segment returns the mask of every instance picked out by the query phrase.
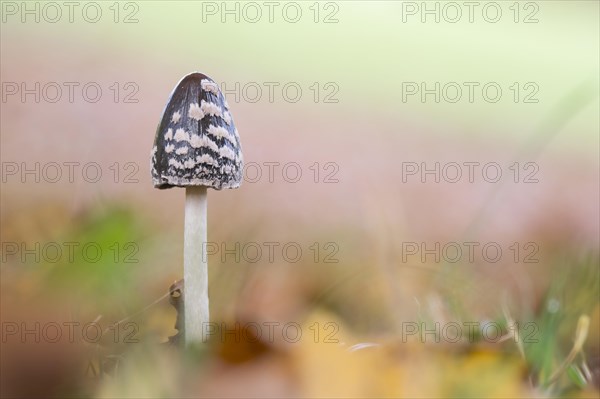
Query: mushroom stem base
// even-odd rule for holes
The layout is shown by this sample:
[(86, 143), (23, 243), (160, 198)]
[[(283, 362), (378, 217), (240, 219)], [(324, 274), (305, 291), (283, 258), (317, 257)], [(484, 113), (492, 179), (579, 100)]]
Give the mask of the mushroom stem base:
[(208, 325), (209, 319), (208, 274), (206, 251), (207, 233), (207, 187), (186, 187), (184, 238), (184, 333), (186, 345), (207, 341), (207, 337), (204, 333), (204, 327)]

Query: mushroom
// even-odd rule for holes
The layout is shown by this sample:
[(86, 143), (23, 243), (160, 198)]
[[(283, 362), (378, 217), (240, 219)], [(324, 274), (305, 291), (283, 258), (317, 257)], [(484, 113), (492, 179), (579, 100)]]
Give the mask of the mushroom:
[(212, 79), (201, 73), (195, 72), (182, 78), (171, 94), (163, 113), (155, 137), (151, 160), (151, 171), (154, 188), (165, 189), (176, 187), (186, 187), (184, 238), (184, 332), (186, 345), (206, 341), (204, 324), (209, 322), (208, 274), (206, 253), (207, 231), (207, 189), (238, 188), (242, 181), (243, 159), (239, 136), (232, 119), (227, 101), (218, 86)]

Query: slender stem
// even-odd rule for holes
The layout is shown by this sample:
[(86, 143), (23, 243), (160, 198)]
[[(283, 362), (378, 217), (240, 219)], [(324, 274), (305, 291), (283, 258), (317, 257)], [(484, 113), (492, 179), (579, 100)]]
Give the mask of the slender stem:
[(575, 337), (575, 342), (573, 347), (567, 357), (562, 363), (559, 367), (550, 377), (546, 383), (546, 387), (556, 382), (559, 378), (565, 371), (573, 362), (578, 354), (580, 353), (588, 335), (590, 320), (589, 316), (585, 315), (580, 315), (578, 322)]
[(205, 341), (206, 337), (203, 331), (209, 320), (208, 274), (206, 253), (205, 255), (207, 236), (207, 187), (186, 187), (185, 213), (184, 240), (184, 313), (185, 339), (186, 345)]

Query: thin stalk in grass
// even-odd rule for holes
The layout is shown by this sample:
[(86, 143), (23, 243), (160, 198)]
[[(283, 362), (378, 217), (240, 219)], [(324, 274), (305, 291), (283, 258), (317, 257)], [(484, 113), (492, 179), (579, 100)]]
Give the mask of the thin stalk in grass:
[(207, 238), (207, 188), (202, 186), (186, 187), (184, 238), (184, 300), (185, 340), (186, 344), (206, 341), (206, 337), (203, 331), (203, 326), (209, 322), (208, 271), (207, 258), (205, 253)]

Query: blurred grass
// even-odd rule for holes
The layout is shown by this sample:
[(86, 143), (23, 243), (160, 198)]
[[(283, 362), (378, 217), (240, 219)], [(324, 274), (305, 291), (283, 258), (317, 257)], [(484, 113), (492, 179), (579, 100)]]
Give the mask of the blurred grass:
[[(593, 79), (584, 81), (573, 88), (556, 103), (552, 110), (542, 120), (539, 125), (519, 149), (512, 160), (517, 161), (536, 160), (545, 147), (556, 137), (567, 124), (575, 119), (579, 113), (595, 101), (597, 101), (599, 96), (598, 92), (599, 88), (597, 80)], [(493, 211), (495, 202), (497, 201), (498, 193), (502, 191), (504, 181), (494, 185), (488, 193), (486, 199), (476, 213), (461, 237), (461, 242), (474, 241), (479, 234), (489, 212)], [(453, 274), (460, 270), (450, 263), (445, 262), (437, 280), (438, 285), (443, 280), (456, 278)], [(468, 311), (460, 301), (460, 299), (451, 297), (448, 299), (452, 311), (456, 316), (468, 317)], [(600, 293), (600, 286), (596, 285), (593, 290), (588, 292), (595, 293)], [(554, 326), (550, 325), (549, 331), (554, 331)], [(522, 309), (527, 313), (530, 309)]]
[[(147, 287), (168, 287), (164, 275), (150, 273), (157, 268), (153, 246), (140, 245), (139, 264), (126, 264), (107, 259), (92, 265), (78, 257), (73, 263), (34, 265), (3, 264), (3, 277), (11, 273), (10, 285), (3, 279), (2, 300), (10, 296), (13, 307), (9, 313), (28, 320), (34, 302), (16, 288), (37, 273), (38, 295), (45, 302), (42, 309), (58, 305), (70, 307), (72, 319), (84, 322), (94, 315), (104, 315), (106, 324), (131, 314), (139, 329), (139, 343), (126, 345), (105, 340), (98, 344), (70, 347), (84, 357), (79, 361), (82, 375), (59, 392), (68, 396), (97, 391), (101, 397), (141, 396), (146, 397), (190, 395), (199, 392), (228, 392), (227, 384), (253, 375), (263, 382), (247, 392), (304, 397), (356, 396), (361, 397), (439, 396), (448, 397), (515, 397), (525, 395), (561, 396), (584, 395), (595, 388), (582, 370), (590, 369), (597, 374), (600, 356), (598, 318), (600, 303), (597, 295), (599, 288), (598, 253), (581, 254), (575, 249), (563, 248), (545, 268), (551, 284), (538, 287), (543, 294), (530, 319), (514, 318), (522, 326), (534, 321), (536, 328), (521, 331), (525, 358), (521, 356), (513, 338), (493, 345), (477, 333), (473, 342), (435, 342), (403, 341), (393, 323), (381, 322), (395, 309), (385, 307), (385, 300), (362, 289), (371, 286), (376, 293), (383, 282), (355, 275), (362, 281), (357, 285), (350, 279), (341, 278), (340, 267), (308, 278), (321, 284), (296, 287), (297, 302), (296, 313), (280, 316), (302, 323), (304, 333), (315, 323), (335, 322), (339, 329), (337, 344), (314, 343), (310, 334), (305, 334), (298, 345), (238, 341), (231, 337), (213, 341), (200, 351), (184, 351), (157, 345), (174, 333), (175, 313), (164, 300), (140, 313), (142, 308), (162, 292)], [(104, 247), (116, 241), (161, 242), (161, 233), (148, 228), (137, 212), (117, 205), (99, 212), (91, 210), (77, 217), (70, 230), (61, 234), (61, 239), (100, 243)], [(269, 291), (250, 289), (258, 278), (274, 279), (254, 267), (247, 270), (236, 284), (212, 277), (211, 290), (223, 291), (212, 299), (213, 319), (229, 323), (255, 321), (252, 305)], [(553, 385), (546, 386), (549, 377), (564, 361), (573, 344), (577, 322), (581, 315), (592, 316), (592, 327), (583, 351)], [(484, 322), (476, 312), (469, 314), (469, 306), (464, 307), (465, 315), (457, 317), (449, 307), (436, 308), (435, 301), (422, 303), (420, 320), (431, 328), (434, 322), (467, 321)], [(288, 268), (275, 280), (287, 287), (293, 287), (299, 276), (311, 269), (305, 265), (301, 268)], [(240, 271), (240, 265), (221, 264), (216, 258), (212, 266), (215, 274)], [(424, 290), (423, 297), (437, 296), (443, 305), (449, 300), (445, 290), (437, 291), (434, 285)], [(351, 352), (349, 347), (360, 342), (375, 342), (378, 346)], [(508, 334), (507, 320), (502, 317), (497, 299), (498, 318), (493, 319)], [(234, 299), (232, 313), (220, 313), (224, 305), (217, 302)], [(462, 275), (468, 285), (477, 285), (477, 276)], [(276, 303), (268, 303), (265, 314), (276, 308)], [(373, 318), (357, 317), (357, 313), (372, 314)], [(336, 370), (336, 380), (329, 377), (330, 370)], [(361, 256), (361, 248), (355, 248), (355, 256)], [(245, 356), (239, 365), (235, 357)]]

